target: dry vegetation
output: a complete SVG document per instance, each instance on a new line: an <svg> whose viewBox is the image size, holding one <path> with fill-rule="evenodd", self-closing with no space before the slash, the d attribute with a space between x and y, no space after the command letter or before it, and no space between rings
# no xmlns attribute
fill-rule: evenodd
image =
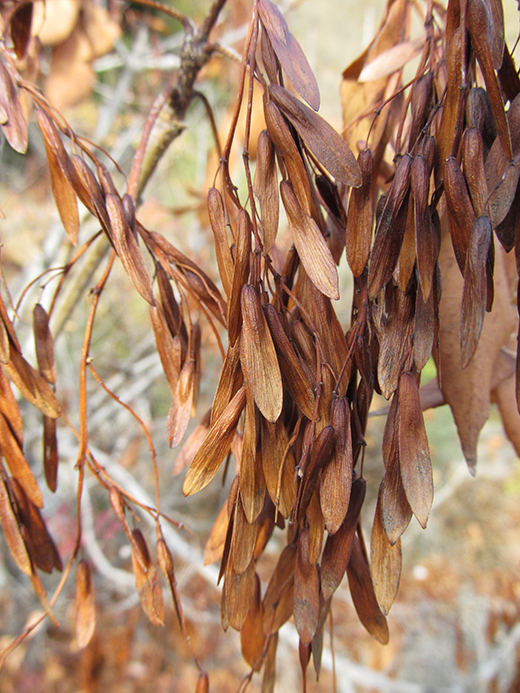
<svg viewBox="0 0 520 693"><path fill-rule="evenodd" d="M281 690L400 691L447 690L518 691L520 626L518 527L519 476L512 450L496 443L495 428L479 439L487 453L479 481L471 483L446 456L446 445L424 425L450 406L470 473L477 470L477 443L494 401L516 454L520 449L517 285L520 250L520 80L505 38L502 0L450 0L448 5L390 1L370 47L342 73L343 135L318 114L321 96L311 67L278 6L267 0L246 3L217 0L196 17L148 0L102 8L89 0L47 1L48 20L39 4L8 2L1 7L0 118L11 175L1 189L19 192L3 204L4 277L0 299L0 517L4 538L0 685L4 691L193 690ZM206 187L159 203L149 191L172 142L189 142L176 156L188 169L210 135L216 139L214 163L168 181L170 187ZM92 61L103 56L98 92L112 88L89 140L71 106L84 102L97 83ZM23 218L38 227L47 175L61 224L29 235L16 220L24 187L31 192ZM442 487L431 539L419 537L412 515L425 529L434 502L434 482ZM211 102L227 90L231 105L218 128ZM184 132L192 109L199 107L206 131ZM388 616L400 585L405 597L394 606L390 641ZM9 250L13 232L27 244L23 251ZM420 32L412 33L412 13L420 11ZM239 34L239 54L230 44L233 31ZM402 571L405 545L413 562ZM311 659L320 683L306 673ZM372 413L383 423L368 426ZM29 584L39 602L28 600Z"/></svg>

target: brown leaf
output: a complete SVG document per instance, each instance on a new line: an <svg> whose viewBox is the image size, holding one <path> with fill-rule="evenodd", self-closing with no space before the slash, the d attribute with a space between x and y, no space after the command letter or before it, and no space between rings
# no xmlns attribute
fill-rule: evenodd
<svg viewBox="0 0 520 693"><path fill-rule="evenodd" d="M52 336L50 332L48 317L46 311L40 304L36 304L33 310L33 324L36 352L39 370L41 375L51 384L55 384L57 375L54 354L54 346Z"/></svg>
<svg viewBox="0 0 520 693"><path fill-rule="evenodd" d="M263 630L263 607L261 597L260 581L258 576L255 572L253 595L248 613L242 627L240 636L242 655L245 660L255 671L259 671L262 664L262 658L265 641L265 636Z"/></svg>
<svg viewBox="0 0 520 693"><path fill-rule="evenodd" d="M257 290L251 285L244 285L241 294L241 305L243 322L240 346L240 358L245 380L253 395L256 405L264 417L274 423L281 414L283 399L283 390L280 369L275 348L261 305Z"/></svg>
<svg viewBox="0 0 520 693"><path fill-rule="evenodd" d="M90 565L86 560L80 560L77 566L76 579L76 639L79 649L82 649L88 645L92 638L96 627L96 615L95 594Z"/></svg>
<svg viewBox="0 0 520 693"><path fill-rule="evenodd" d="M13 558L21 571L30 576L33 574L32 562L20 530L19 521L13 509L6 486L2 478L0 481L0 520L5 540Z"/></svg>
<svg viewBox="0 0 520 693"><path fill-rule="evenodd" d="M427 436L423 418L418 386L415 378L411 373L405 372L400 375L398 392L399 404L399 460L402 480L407 499L414 514L423 528L425 528L433 500L433 478Z"/></svg>
<svg viewBox="0 0 520 693"><path fill-rule="evenodd" d="M191 495L202 489L210 482L228 453L242 411L246 402L246 389L244 386L236 393L217 420L213 422L209 432L190 465L183 484L183 495Z"/></svg>
<svg viewBox="0 0 520 693"><path fill-rule="evenodd" d="M296 90L302 97L316 112L320 107L320 96L317 81L303 52L298 42L291 33L282 14L275 4L268 0L260 0L258 6L261 21L266 30L275 53Z"/></svg>
<svg viewBox="0 0 520 693"><path fill-rule="evenodd" d="M275 244L279 220L279 198L275 151L274 145L267 130L262 130L258 138L257 145L257 159L253 187L254 192L259 202L260 209L261 225L263 236L264 253L269 254Z"/></svg>
<svg viewBox="0 0 520 693"><path fill-rule="evenodd" d="M105 198L106 206L112 232L112 237L116 251L122 263L124 268L138 292L150 305L154 306L152 283L150 275L134 236L126 220L121 200L115 194L107 194Z"/></svg>
<svg viewBox="0 0 520 693"><path fill-rule="evenodd" d="M184 363L177 381L172 404L169 412L167 426L167 435L169 442L171 448L176 447L181 441L187 428L192 411L193 400L194 396L195 374L195 359L188 357Z"/></svg>
<svg viewBox="0 0 520 693"><path fill-rule="evenodd" d="M343 579L350 557L354 537L366 491L366 483L364 479L357 479L352 483L351 497L347 514L342 524L334 535L329 535L326 542L321 565L321 586L324 599L329 600Z"/></svg>
<svg viewBox="0 0 520 693"><path fill-rule="evenodd" d="M343 138L320 116L309 108L281 86L271 84L269 91L271 97L296 130L306 146L320 163L334 176L336 180L352 187L359 187L363 183L360 168L351 150Z"/></svg>
<svg viewBox="0 0 520 693"><path fill-rule="evenodd" d="M338 530L346 515L349 505L352 482L353 461L350 410L348 401L346 397L335 398L332 407L331 424L334 430L335 444L332 459L323 472L320 487L320 501L326 527L330 536Z"/></svg>
<svg viewBox="0 0 520 693"><path fill-rule="evenodd" d="M372 530L370 546L371 554L371 572L375 595L382 612L386 616L389 612L397 593L400 579L402 559L400 538L392 546L386 533L383 521L383 483L380 487Z"/></svg>
<svg viewBox="0 0 520 693"><path fill-rule="evenodd" d="M389 639L389 633L386 619L379 607L375 594L369 567L361 546L359 538L355 534L352 546L352 550L347 570L348 579L353 602L360 621L370 634L382 644L387 644Z"/></svg>
<svg viewBox="0 0 520 693"><path fill-rule="evenodd" d="M67 153L59 135L56 127L48 115L42 109L37 109L37 117L44 141L51 179L51 187L61 221L68 236L72 243L76 246L79 229L79 217L75 192L71 185L69 171L72 167Z"/></svg>
<svg viewBox="0 0 520 693"><path fill-rule="evenodd" d="M355 277L359 277L362 273L368 260L372 235L373 217L372 185L373 181L373 157L370 149L363 149L358 156L358 164L361 172L362 180L361 186L352 190L350 196L347 219L346 236L346 254L349 265Z"/></svg>
<svg viewBox="0 0 520 693"><path fill-rule="evenodd" d="M330 250L322 234L315 221L305 213L300 205L293 188L289 182L282 181L280 189L290 228L299 257L309 277L319 291L328 297L337 300L339 296L337 269Z"/></svg>
<svg viewBox="0 0 520 693"><path fill-rule="evenodd" d="M486 267L490 245L492 241L492 229L489 217L478 217L473 225L468 251L464 276L464 285L461 308L460 320L461 365L464 370L475 354L482 329L487 300L487 286Z"/></svg>
<svg viewBox="0 0 520 693"><path fill-rule="evenodd" d="M453 413L466 460L471 471L475 471L478 434L489 416L491 382L497 356L502 346L517 329L517 315L511 300L509 285L505 268L505 253L500 246L496 248L495 285L495 297L493 310L485 315L484 323L476 353L466 369L462 370L460 359L459 324L463 281L448 243L442 242L440 256L443 290L440 305L440 351L436 359L441 375L441 390Z"/></svg>
<svg viewBox="0 0 520 693"><path fill-rule="evenodd" d="M302 530L299 535L294 586L294 617L297 630L301 640L305 644L310 644L315 634L317 628L319 615L319 593L320 585L317 566L309 561L309 537L308 530Z"/></svg>

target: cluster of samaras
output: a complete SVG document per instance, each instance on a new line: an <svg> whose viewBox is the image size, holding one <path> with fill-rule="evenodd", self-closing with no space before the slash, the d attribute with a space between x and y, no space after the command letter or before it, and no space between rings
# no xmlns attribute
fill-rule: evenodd
<svg viewBox="0 0 520 693"><path fill-rule="evenodd" d="M400 87L402 63L382 73L375 59L396 60L411 9L407 0L391 2L376 40L344 74L355 108L352 132L372 114L357 160L344 139L318 115L319 92L308 63L277 8L268 0L256 0L244 55L241 86L249 86L248 111L250 117L255 80L263 90L264 129L257 140L255 174L244 156L248 202L242 204L226 164L233 144L234 128L221 156L220 187L209 190L208 207L222 289L160 234L145 230L135 216L135 176L126 195L120 196L106 168L66 126L59 126L96 165L97 176L81 155L68 156L52 114L36 93L38 120L45 142L55 200L67 233L76 242L79 226L77 197L97 219L114 252L94 295L101 294L116 254L149 308L159 353L173 398L167 425L170 445L180 444L195 406L200 378L201 327L190 315L202 312L221 346L221 328L227 329L227 349L212 409L182 448L175 468L189 467L182 487L188 496L205 487L232 454L237 466L229 497L218 517L207 547L207 560L221 559L223 625L242 630L243 655L255 671L265 663L265 690L272 685L278 629L294 614L304 671L312 653L318 670L324 629L333 594L346 572L355 607L363 624L381 643L388 640L386 616L396 595L401 567L400 538L414 514L424 528L433 500L432 470L422 410L420 374L433 352L442 377L436 397L452 406L468 463L474 464L477 437L493 395L501 404L507 429L507 384L515 372L503 350L517 324L511 304L504 251L492 241L494 230L505 250L519 249L520 168L514 155L520 147L520 82L504 40L502 10L499 0L451 0L446 11L429 8L419 68L406 100ZM62 565L40 516L41 493L23 456L18 412L5 377L0 405L1 449L13 477L2 471L0 517L11 550L22 570L32 575ZM23 394L46 414L46 472L49 485L55 488L57 457L53 419L61 413L52 391L55 375L46 313L39 307L34 318L40 375L25 362L2 302L2 364ZM143 535L128 525L124 509L136 501L117 487L88 451L86 412L82 414L78 468L91 467L104 485L131 544L136 581L146 613L156 624L162 621L162 600L157 574ZM364 500L363 457L368 414L374 391L391 401L383 442L384 477L381 482L368 557L359 516ZM4 133L15 148L26 142L26 128L10 73L0 62L0 105L5 113ZM331 302L339 298L337 266L344 249L354 278L352 321L345 335ZM263 594L255 567L276 526L287 529L287 543ZM293 243L284 259L276 244L281 200ZM171 557L158 527L158 561L176 598ZM499 311L483 349L485 364L472 371L485 330L484 317L499 301ZM88 623L92 600L89 570L81 563L79 586ZM155 269L153 280L139 248L139 238L150 253ZM372 68L374 89L366 88L359 75L367 65ZM85 339L82 372L86 372L93 308ZM395 169L383 160L389 143L395 153ZM519 430L514 420L507 432L518 447ZM303 101L284 87L284 73ZM479 68L486 88L476 86Z"/></svg>

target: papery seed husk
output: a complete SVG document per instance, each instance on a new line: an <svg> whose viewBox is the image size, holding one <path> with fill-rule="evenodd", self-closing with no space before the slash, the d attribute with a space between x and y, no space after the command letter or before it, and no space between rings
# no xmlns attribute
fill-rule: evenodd
<svg viewBox="0 0 520 693"><path fill-rule="evenodd" d="M0 62L0 105L7 116L7 121L2 124L2 130L11 147L16 151L24 155L28 145L28 137L27 124L20 101L10 74L3 62Z"/></svg>
<svg viewBox="0 0 520 693"><path fill-rule="evenodd" d="M44 414L52 418L58 418L61 414L61 408L52 389L47 382L25 359L14 345L10 343L10 361L3 366L9 378L16 386L24 398Z"/></svg>
<svg viewBox="0 0 520 693"><path fill-rule="evenodd" d="M258 137L257 146L257 159L253 187L254 192L259 202L261 219L261 226L263 234L263 252L266 254L270 253L275 243L278 229L279 217L279 198L275 151L274 145L267 130L263 130Z"/></svg>
<svg viewBox="0 0 520 693"><path fill-rule="evenodd" d="M432 470L428 442L424 423L417 382L411 373L405 372L400 375L398 392L399 402L399 461L403 485L407 499L414 514L423 528L425 528L433 500L433 483Z"/></svg>
<svg viewBox="0 0 520 693"><path fill-rule="evenodd" d="M332 459L323 472L320 487L320 502L327 530L331 536L338 530L346 515L349 506L352 481L353 460L351 427L349 402L346 397L335 398L332 407L331 423L334 430L335 443Z"/></svg>
<svg viewBox="0 0 520 693"><path fill-rule="evenodd" d="M246 285L242 288L241 297L241 305L243 322L240 345L240 356L242 368L246 382L252 393L256 404L261 413L268 421L275 422L281 414L283 399L283 388L279 364L274 345L261 305L257 290L251 285Z"/></svg>
<svg viewBox="0 0 520 693"><path fill-rule="evenodd" d="M241 299L242 287L248 282L250 267L251 242L252 226L248 213L242 209L238 215L237 221L234 270L231 293L229 298L227 315L228 319L228 325L229 345L234 345L240 333L242 324Z"/></svg>
<svg viewBox="0 0 520 693"><path fill-rule="evenodd" d="M179 444L183 437L191 417L194 392L196 363L194 358L187 358L178 377L171 407L169 412L167 426L167 435L169 442L171 448L175 447Z"/></svg>
<svg viewBox="0 0 520 693"><path fill-rule="evenodd" d="M35 477L23 453L18 441L11 431L8 423L3 414L0 414L0 449L10 469L12 474L18 481L23 488L28 498L39 508L43 508L43 498L39 487Z"/></svg>
<svg viewBox="0 0 520 693"><path fill-rule="evenodd" d="M267 0L260 0L258 5L261 21L269 37L273 50L296 90L316 112L320 107L320 95L317 81L307 60L298 42L290 31L282 14L275 4Z"/></svg>
<svg viewBox="0 0 520 693"><path fill-rule="evenodd" d="M321 585L324 598L328 601L343 579L350 557L353 540L366 492L366 483L364 479L356 479L352 485L349 507L345 519L334 535L329 535L326 542L321 564Z"/></svg>
<svg viewBox="0 0 520 693"><path fill-rule="evenodd" d="M251 562L248 567L242 574L238 575L231 568L233 561L228 564L223 589L223 597L225 604L229 625L235 630L240 631L247 616L255 588L255 577L254 562Z"/></svg>
<svg viewBox="0 0 520 693"><path fill-rule="evenodd" d="M76 641L80 650L87 646L93 637L96 625L96 615L95 594L90 565L87 560L81 560L78 564L76 571Z"/></svg>
<svg viewBox="0 0 520 693"><path fill-rule="evenodd" d="M36 352L39 370L42 376L51 384L55 384L57 375L54 354L54 348L52 336L49 329L49 322L47 314L44 308L40 304L36 304L33 310L33 324Z"/></svg>
<svg viewBox="0 0 520 693"><path fill-rule="evenodd" d="M214 476L228 453L238 422L241 413L246 403L246 389L243 385L233 397L223 411L220 417L213 422L209 432L190 465L183 484L183 495L192 495L206 486Z"/></svg>
<svg viewBox="0 0 520 693"><path fill-rule="evenodd" d="M320 116L305 105L284 88L278 85L270 85L269 92L271 97L289 120L300 136L305 144L315 157L338 181L355 188L362 185L362 177L360 168L352 152L344 139Z"/></svg>
<svg viewBox="0 0 520 693"><path fill-rule="evenodd" d="M232 554L235 573L238 575L242 574L248 567L252 559L255 546L257 527L255 523L249 523L245 514L240 493L235 506L235 514L233 528L233 536L232 540L233 544Z"/></svg>
<svg viewBox="0 0 520 693"><path fill-rule="evenodd" d="M339 294L337 270L333 257L322 234L315 221L305 213L300 205L293 188L289 182L283 180L280 187L282 197L293 239L301 261L313 284L326 296L333 299L339 299Z"/></svg>
<svg viewBox="0 0 520 693"><path fill-rule="evenodd" d="M484 156L482 136L476 128L466 128L462 137L461 147L462 151L462 160L464 171L464 176L469 189L474 210L477 216L481 215L486 213L486 204L488 196L487 182L484 167Z"/></svg>
<svg viewBox="0 0 520 693"><path fill-rule="evenodd" d="M385 531L383 520L383 489L384 481L382 481L379 491L372 531L370 544L371 556L371 572L375 595L381 610L384 615L388 614L397 594L401 573L402 560L400 539L392 546Z"/></svg>
<svg viewBox="0 0 520 693"><path fill-rule="evenodd" d="M292 448L289 444L289 436L283 423L280 419L273 424L263 419L262 424L262 463L267 489L273 503L284 518L288 518L296 499L295 473L296 474L294 454Z"/></svg>
<svg viewBox="0 0 520 693"><path fill-rule="evenodd" d="M161 363L172 396L175 394L179 377L181 370L181 362L182 350L180 340L178 336L173 337L169 329L165 318L159 305L150 306L150 314L155 340Z"/></svg>
<svg viewBox="0 0 520 693"><path fill-rule="evenodd" d="M256 671L260 669L262 662L262 658L265 642L265 637L263 631L263 608L261 598L261 587L258 575L255 572L254 589L249 610L241 630L241 647L242 655L246 662Z"/></svg>
<svg viewBox="0 0 520 693"><path fill-rule="evenodd" d="M414 146L426 122L429 113L430 113L433 90L433 71L430 70L421 76L412 87L411 96L411 114L412 120L410 128L409 146L410 151Z"/></svg>
<svg viewBox="0 0 520 693"><path fill-rule="evenodd" d="M20 570L29 576L33 574L32 562L20 530L19 520L14 512L4 480L0 478L0 522L7 545L12 556Z"/></svg>
<svg viewBox="0 0 520 693"><path fill-rule="evenodd" d="M356 534L353 541L351 556L347 569L350 590L356 611L361 622L370 634L382 644L386 644L390 638L386 618L380 609L376 599L369 567L361 546L360 540Z"/></svg>
<svg viewBox="0 0 520 693"><path fill-rule="evenodd" d="M415 243L415 249L417 260L417 272L423 295L426 299L430 295L435 263L437 259L438 251L431 223L430 210L428 206L429 184L429 169L427 160L423 156L417 155L412 163L411 176L411 185L414 203Z"/></svg>
<svg viewBox="0 0 520 693"><path fill-rule="evenodd" d="M151 278L143 257L135 239L126 221L121 201L116 195L111 193L106 195L105 201L112 231L112 237L116 251L122 263L124 268L138 292L150 305L154 305L153 291Z"/></svg>
<svg viewBox="0 0 520 693"><path fill-rule="evenodd" d="M231 294L233 273L233 262L229 246L226 221L223 202L220 192L215 188L211 188L208 193L208 209L210 224L214 234L216 255L219 272L224 290L228 298Z"/></svg>
<svg viewBox="0 0 520 693"><path fill-rule="evenodd" d="M320 471L330 462L334 449L334 430L331 425L326 425L316 437L312 445L312 449L306 465L302 470L303 474L302 487L299 496L298 519L302 518L310 502L318 481Z"/></svg>
<svg viewBox="0 0 520 693"><path fill-rule="evenodd" d="M263 623L264 635L270 635L275 634L291 615L293 610L293 589L297 555L297 548L295 544L290 544L283 549L267 586L263 601L264 618Z"/></svg>
<svg viewBox="0 0 520 693"><path fill-rule="evenodd" d="M352 190L349 202L346 232L346 254L349 265L355 277L359 277L362 273L368 260L372 235L373 217L372 185L373 177L373 156L371 150L367 148L359 153L357 161L361 172L362 182L361 186Z"/></svg>
<svg viewBox="0 0 520 693"><path fill-rule="evenodd" d="M315 634L318 623L319 613L319 596L320 584L317 566L309 561L309 530L302 530L299 535L294 585L294 617L297 630L302 642L306 644L310 643Z"/></svg>

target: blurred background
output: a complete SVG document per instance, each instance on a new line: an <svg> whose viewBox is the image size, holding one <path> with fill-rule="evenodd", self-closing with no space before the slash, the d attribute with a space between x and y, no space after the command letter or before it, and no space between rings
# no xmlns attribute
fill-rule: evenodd
<svg viewBox="0 0 520 693"><path fill-rule="evenodd" d="M520 690L520 462L505 439L495 411L481 434L477 478L468 474L449 408L443 407L425 412L433 464L436 496L428 527L424 532L414 520L404 536L402 585L389 617L390 644L382 647L365 632L357 619L346 584L340 586L333 599L333 648L338 692L427 693L512 693ZM12 653L0 671L0 691L7 693L177 692L195 690L198 673L169 604L164 628L156 628L147 621L138 602L127 541L103 491L94 479L87 479L83 505L84 555L93 563L98 609L96 634L83 652L75 646L73 579L54 608L60 629L47 620ZM165 435L170 396L157 354L146 305L134 291L121 267L116 266L99 307L91 350L96 370L121 400L131 405L150 429L158 454L162 511L184 526L180 529L168 526L166 536L174 555L178 586L193 647L202 666L209 672L211 692L237 691L248 670L241 657L238 633L221 631L216 566L203 567L203 550L214 520L229 491L219 476L197 497L183 498L181 477L172 477L177 451L169 449ZM120 25L117 5L110 6L97 31L107 40L99 56L85 55L77 19L92 10L90 0L48 0L47 6L59 5L58 17L71 17L69 34L53 38L43 52L41 84L77 132L103 145L127 173L149 108L177 65L182 35L177 21L130 2ZM3 141L0 172L2 268L15 303L33 278L68 261L72 255L52 199L43 142L37 126L31 125L28 155L18 155ZM215 262L204 209L206 188L212 183L216 163L211 128L200 100L191 106L183 135L173 143L146 190L139 217L146 228L159 231L216 279ZM341 130L339 91L342 70L368 45L378 26L383 8L382 0L303 0L282 5L290 27L300 42L317 77L322 94L321 114ZM89 379L89 434L95 456L117 481L143 502L154 497L154 475L147 443L134 419ZM229 54L211 60L197 85L211 104L221 133L230 117L238 71L231 54L241 51L251 3L230 0L215 34ZM71 309L63 309L55 321L59 395L73 424L78 420L78 358L89 307L88 294L100 272L92 276ZM67 558L74 545L77 441L65 426L59 425L60 460L58 492L45 492L44 515L62 556ZM0 558L0 649L8 645L40 611L29 581L17 570L2 539ZM370 418L364 471L371 490L364 507L365 527L371 526L382 468L381 445L384 415ZM295 626L288 624L281 632L278 651L276 692L301 690ZM188 434L211 404L220 364L214 338L204 335L201 391L197 415ZM32 354L29 327L33 305L52 291L52 273L42 277L22 299L18 328L26 356ZM27 407L25 452L41 476L41 425L37 414ZM334 674L330 640L327 634L319 684L310 666L308 692L332 691ZM173 5L199 23L210 5L209 0L176 0ZM348 270L342 261L341 274L344 295L337 310L346 329L350 312ZM506 0L506 25L511 46L518 32L517 4ZM265 580L277 559L272 546L258 568ZM87 239L96 229L85 219L79 240ZM51 575L43 581L51 593L60 576ZM256 675L247 690L260 692L261 678ZM153 536L144 516L139 526ZM433 366L422 381L434 376Z"/></svg>

